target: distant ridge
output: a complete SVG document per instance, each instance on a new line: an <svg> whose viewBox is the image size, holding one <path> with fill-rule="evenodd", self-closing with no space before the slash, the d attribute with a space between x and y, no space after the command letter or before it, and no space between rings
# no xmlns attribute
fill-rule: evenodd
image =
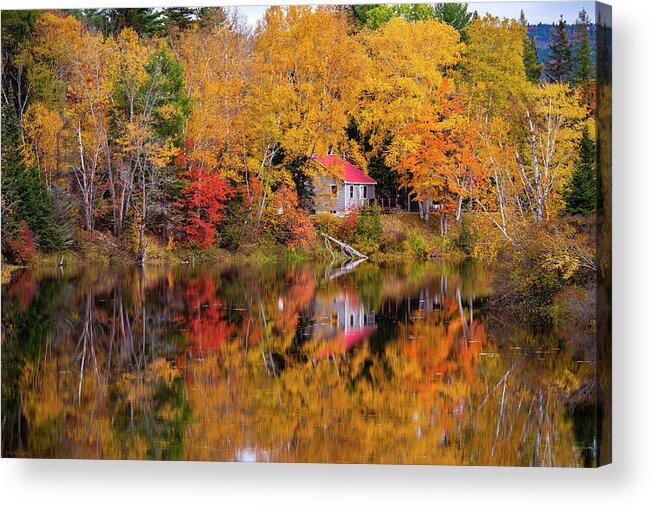
<svg viewBox="0 0 651 507"><path fill-rule="evenodd" d="M549 50L549 45L552 39L552 33L557 25L556 23L548 24L539 23L534 25L529 25L528 32L529 37L531 38L535 37L539 61L542 63L547 62ZM590 45L592 52L593 64L595 58L596 36L596 25L592 22L589 27L590 39ZM568 34L570 41L573 41L575 26L574 24L568 24L567 27Z"/></svg>

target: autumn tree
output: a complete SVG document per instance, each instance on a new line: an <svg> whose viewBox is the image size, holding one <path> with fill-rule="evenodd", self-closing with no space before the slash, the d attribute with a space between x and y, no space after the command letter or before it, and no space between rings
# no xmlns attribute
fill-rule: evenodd
<svg viewBox="0 0 651 507"><path fill-rule="evenodd" d="M471 109L477 114L483 115L486 123L494 115L503 113L512 103L521 99L526 87L526 76L523 58L525 30L516 20L500 19L490 15L473 19L467 30L468 44L463 66L464 83L469 87Z"/></svg>
<svg viewBox="0 0 651 507"><path fill-rule="evenodd" d="M357 106L365 60L361 47L348 33L349 28L343 15L328 7L291 6L270 8L265 12L264 29L256 35L252 79L246 97L246 110L248 155L245 170L249 181L256 180L257 191L252 200L256 209L254 222L259 223L273 188L289 184L293 179L286 164L307 159L316 153L327 153L329 149L346 147L349 115Z"/></svg>
<svg viewBox="0 0 651 507"><path fill-rule="evenodd" d="M183 186L177 205L183 210L181 232L189 243L193 243L203 248L212 246L216 240L216 228L223 217L223 211L226 199L231 193L230 188L217 171L212 171L193 164L185 163L185 155L181 154L178 161L180 166L187 169L180 175Z"/></svg>
<svg viewBox="0 0 651 507"><path fill-rule="evenodd" d="M43 177L46 185L51 189L54 181L61 177L62 164L61 155L63 150L62 142L64 122L59 113L48 108L38 101L29 105L23 118L23 128L25 143L23 148L27 164L34 164Z"/></svg>
<svg viewBox="0 0 651 507"><path fill-rule="evenodd" d="M88 231L94 229L97 188L101 171L110 165L110 152L108 134L109 115L108 102L114 84L106 77L111 75L111 59L113 51L112 40L105 41L101 34L94 36L86 31L79 42L78 51L75 55L69 79L65 111L70 125L70 145L75 146L78 156L72 164L73 173L82 197L85 227Z"/></svg>
<svg viewBox="0 0 651 507"><path fill-rule="evenodd" d="M494 210L496 214L486 213L489 220L495 224L506 238L512 242L516 241L518 223L522 224L531 221L539 223L557 213L562 205L560 190L565 179L569 176L570 156L578 139L581 126L586 117L586 110L580 106L574 91L564 84L548 84L532 89L526 101L518 110L518 120L510 128L512 133L508 135L503 129L490 135L482 135L483 148L480 156L492 173ZM477 201L484 211L489 211L489 207L482 201ZM509 135L518 137L518 144L508 141Z"/></svg>
<svg viewBox="0 0 651 507"><path fill-rule="evenodd" d="M550 84L535 90L531 101L524 109L529 154L516 152L516 159L524 180L527 199L538 223L542 221L545 215L549 216L550 210L549 201L554 199L562 178L566 177L570 159L569 155L579 136L581 123L586 117L586 111L578 103L577 97L567 86Z"/></svg>
<svg viewBox="0 0 651 507"><path fill-rule="evenodd" d="M184 169L195 171L192 179L211 177L212 173L218 173L221 179L233 182L250 200L251 192L249 176L246 172L247 162L245 94L252 62L252 48L246 33L219 22L182 35L176 49L184 68L184 89L194 106L185 126Z"/></svg>
<svg viewBox="0 0 651 507"><path fill-rule="evenodd" d="M446 72L458 63L463 49L459 33L450 26L437 20L409 22L399 18L394 18L378 30L361 34L360 38L371 60L359 111L354 116L360 132L367 136L370 147L376 152L409 122L414 120L437 100L439 88Z"/></svg>
<svg viewBox="0 0 651 507"><path fill-rule="evenodd" d="M298 198L295 189L287 185L279 188L271 197L263 217L265 231L278 242L290 247L305 247L311 244L315 238L314 228L306 210L298 208Z"/></svg>
<svg viewBox="0 0 651 507"><path fill-rule="evenodd" d="M466 96L462 91L452 89L448 80L445 80L440 91L440 98L430 111L408 126L395 140L390 159L401 176L402 184L413 189L419 202L420 217L427 222L433 202L438 204L442 214L441 233L445 234L447 227L446 213L454 214L456 220L460 220L462 202L466 199L472 199L483 180L476 153L477 128L469 118L466 108Z"/></svg>
<svg viewBox="0 0 651 507"><path fill-rule="evenodd" d="M108 99L111 87L109 56L111 52L111 40L105 40L101 34L93 35L83 30L80 22L71 16L58 16L48 13L38 19L36 30L37 36L33 47L29 73L33 85L35 99L23 123L27 133L25 148L27 155L35 160L36 165L41 169L51 189L53 177L61 177L64 182L66 174L61 172L63 168L71 170L76 185L74 191L80 196L83 224L87 230L92 230L94 226L97 189L102 163L110 158L107 142L108 118Z"/></svg>
<svg viewBox="0 0 651 507"><path fill-rule="evenodd" d="M139 262L144 263L145 247L144 233L148 217L149 207L157 197L157 190L161 182L161 173L168 170L174 158L178 155L182 141L182 131L190 110L190 104L184 93L183 71L182 67L165 48L151 54L145 67L147 77L137 96L137 123L127 124L128 144L123 145L123 152L133 149L135 157L130 162L135 164L140 177L140 205L138 255Z"/></svg>

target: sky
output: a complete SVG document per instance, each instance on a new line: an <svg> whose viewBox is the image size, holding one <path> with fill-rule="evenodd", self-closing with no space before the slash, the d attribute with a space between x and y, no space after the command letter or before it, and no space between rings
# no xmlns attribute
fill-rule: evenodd
<svg viewBox="0 0 651 507"><path fill-rule="evenodd" d="M468 2L468 10L472 12L476 10L481 15L489 13L499 17L519 18L520 10L523 9L530 24L557 22L561 14L570 23L574 22L580 10L584 7L588 13L594 12L594 2L519 2L513 1L511 2ZM262 16L268 6L238 6L240 12L245 15L253 27ZM282 0L277 3L282 5Z"/></svg>

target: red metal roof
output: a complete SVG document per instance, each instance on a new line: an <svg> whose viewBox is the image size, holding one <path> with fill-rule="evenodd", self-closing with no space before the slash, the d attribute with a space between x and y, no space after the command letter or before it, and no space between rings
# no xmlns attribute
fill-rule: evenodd
<svg viewBox="0 0 651 507"><path fill-rule="evenodd" d="M325 157L320 157L315 155L314 159L326 167L331 169L334 165L341 172L343 168L343 177L346 182L353 183L357 183L376 184L377 182L358 168L343 158L335 155L329 155Z"/></svg>

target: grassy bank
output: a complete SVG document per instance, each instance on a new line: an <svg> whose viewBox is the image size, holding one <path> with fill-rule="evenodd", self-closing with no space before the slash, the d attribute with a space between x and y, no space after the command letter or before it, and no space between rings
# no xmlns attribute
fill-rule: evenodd
<svg viewBox="0 0 651 507"><path fill-rule="evenodd" d="M461 224L453 220L448 222L448 232L444 237L440 233L440 223L438 215L432 215L429 222L422 221L417 213L381 214L377 210L344 219L330 215L320 215L311 218L318 234L307 246L290 247L276 241L268 234L262 234L258 237L248 235L233 248L228 249L217 246L206 248L184 244L163 244L154 236L147 237L145 264L150 265L200 264L250 264L257 265L275 262L329 261L332 257L317 231L325 232L351 245L368 256L373 262L386 263L437 259L455 262L469 255L460 242L463 233ZM124 234L119 240L107 231L94 231L90 233L79 231L75 247L61 254L38 252L28 263L29 267L68 265L128 266L136 263L137 240ZM3 282L9 280L11 270L21 266L10 266L3 262Z"/></svg>
<svg viewBox="0 0 651 507"><path fill-rule="evenodd" d="M171 248L161 244L153 237L147 237L145 264L150 266L192 264L229 265L237 264L244 265L258 265L277 262L298 262L314 260L325 260L331 258L320 242L316 242L308 247L292 248L274 242L267 238L242 244L235 250L229 250L217 247L203 249L185 245L176 245ZM86 265L105 266L127 266L136 264L136 246L129 242L128 238L117 240L110 233L95 231L89 234L81 233L76 247L60 254L39 252L31 258L26 265L13 265L2 261L2 284L9 282L13 271L26 268L35 269L56 267L60 264L67 266L82 266Z"/></svg>
<svg viewBox="0 0 651 507"><path fill-rule="evenodd" d="M438 216L432 215L427 223L420 218L418 213L395 213L381 216L384 231L379 250L371 257L378 262L394 262L408 260L420 260L435 259L455 262L463 259L467 255L459 248L458 239L461 227L459 223L452 221L448 223L448 232L444 237L440 233L440 223Z"/></svg>
<svg viewBox="0 0 651 507"><path fill-rule="evenodd" d="M350 245L369 257L373 262L386 263L437 259L439 260L456 261L468 256L460 246L459 239L462 225L453 221L448 224L448 232L444 237L440 233L440 224L438 216L432 215L431 220L425 223L417 213L403 213L381 214L377 208L369 207L361 210L358 215L354 213L345 218L324 214L313 217L316 230L330 235Z"/></svg>

